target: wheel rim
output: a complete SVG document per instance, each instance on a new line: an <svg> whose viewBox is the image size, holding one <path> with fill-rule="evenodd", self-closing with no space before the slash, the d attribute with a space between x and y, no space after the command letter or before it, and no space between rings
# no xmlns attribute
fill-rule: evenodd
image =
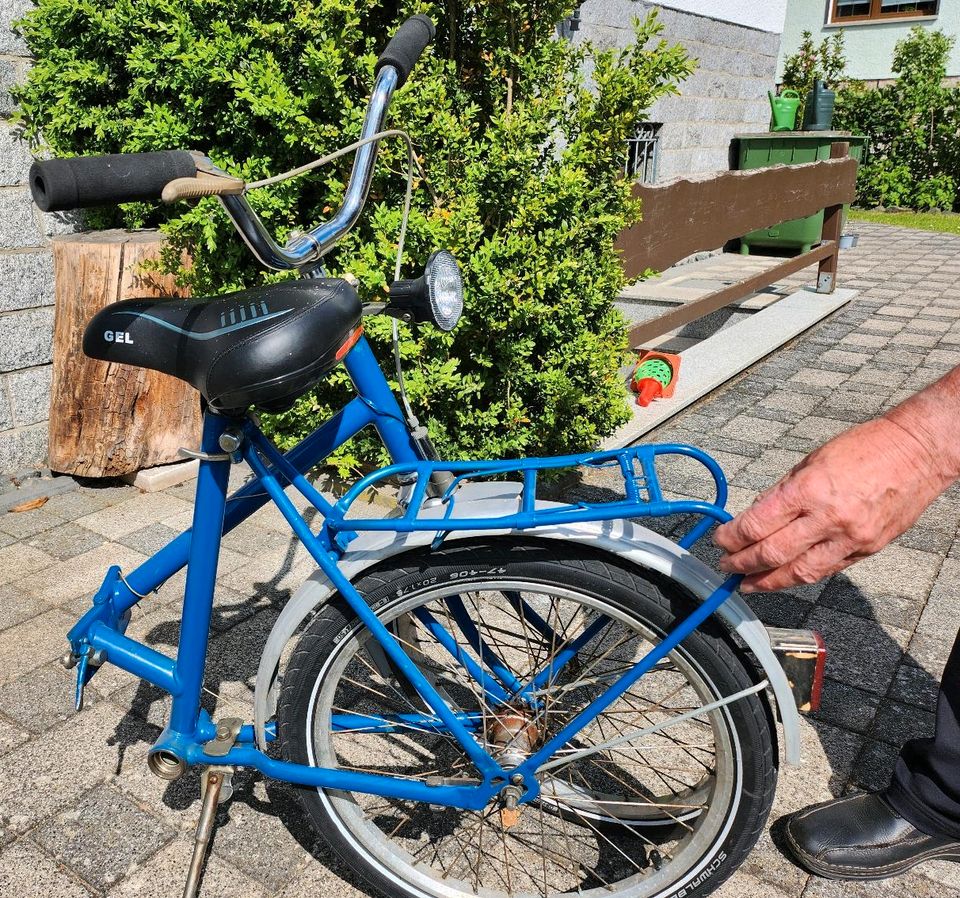
<svg viewBox="0 0 960 898"><path fill-rule="evenodd" d="M720 698L708 676L683 650L676 650L583 730L569 752L667 722L664 729L542 774L540 798L524 807L517 824L508 827L497 803L478 812L442 809L361 794L320 791L320 798L341 834L385 877L407 892L427 896L481 895L539 898L569 892L648 898L688 881L702 871L727 833L739 800L740 750L727 706L671 726L670 720ZM455 709L483 716L478 735L508 768L523 759L648 650L661 634L610 600L581 591L527 582L499 580L421 589L384 604L377 613ZM426 710L396 676L366 630L347 628L318 675L307 713L308 755L311 763L412 778L478 779L476 771L452 736L407 729L400 733L333 732L329 726L334 714L352 713L374 718ZM477 662L480 658L451 617L449 602L458 595L482 638L522 683L603 615L610 621L537 695L541 707L530 711L490 700L425 630L415 612L429 611ZM535 615L550 626L550 639L533 624Z"/></svg>

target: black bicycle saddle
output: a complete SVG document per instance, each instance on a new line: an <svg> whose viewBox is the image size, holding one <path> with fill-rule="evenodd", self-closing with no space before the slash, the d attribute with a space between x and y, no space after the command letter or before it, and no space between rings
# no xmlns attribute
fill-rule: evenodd
<svg viewBox="0 0 960 898"><path fill-rule="evenodd" d="M214 411L239 412L253 406L269 411L283 411L335 366L361 322L362 306L353 286L339 279L303 279L210 298L170 299L129 299L109 305L96 314L84 331L83 352L91 358L154 369L186 381L199 390Z"/></svg>

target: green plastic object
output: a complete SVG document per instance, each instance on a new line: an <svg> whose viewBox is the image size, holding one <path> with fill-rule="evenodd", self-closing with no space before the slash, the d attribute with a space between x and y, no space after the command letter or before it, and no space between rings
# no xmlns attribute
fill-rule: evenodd
<svg viewBox="0 0 960 898"><path fill-rule="evenodd" d="M661 359L655 358L644 361L636 370L633 378L636 383L648 377L657 381L664 387L668 387L673 377L673 372L671 367L668 363Z"/></svg>
<svg viewBox="0 0 960 898"><path fill-rule="evenodd" d="M832 125L836 93L828 89L823 81L817 80L814 84L813 88L808 94L806 99L802 126L805 131L828 131Z"/></svg>
<svg viewBox="0 0 960 898"><path fill-rule="evenodd" d="M861 163L866 155L868 138L843 132L831 131L800 132L761 133L737 135L738 147L738 169L745 170L784 164L797 164L829 159L831 143L849 142L851 156ZM749 255L753 248L777 248L807 251L820 241L823 223L823 211L805 218L792 220L771 227L750 232L741 238L740 254Z"/></svg>
<svg viewBox="0 0 960 898"><path fill-rule="evenodd" d="M795 128L798 109L800 102L800 95L792 89L786 89L778 96L771 91L767 92L772 111L771 132L791 131Z"/></svg>

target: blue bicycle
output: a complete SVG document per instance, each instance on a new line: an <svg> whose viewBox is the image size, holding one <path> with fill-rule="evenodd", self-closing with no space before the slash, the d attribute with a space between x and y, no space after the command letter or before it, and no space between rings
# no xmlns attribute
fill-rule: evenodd
<svg viewBox="0 0 960 898"><path fill-rule="evenodd" d="M425 432L395 398L362 333L363 314L383 314L451 329L462 311L462 286L456 262L446 250L432 254L421 279L394 282L387 305L364 307L350 282L326 277L318 260L355 222L366 200L377 150L390 100L434 35L430 20L417 15L401 27L378 61L376 83L356 153L344 205L328 222L279 246L246 201L247 186L195 153L169 152L45 161L30 172L34 198L44 211L138 200L216 195L257 258L269 268L299 270L300 280L208 299L126 300L102 309L87 326L83 351L97 359L152 368L189 381L203 396L204 419L195 504L193 526L134 571L111 567L90 608L71 630L65 664L76 667L78 708L87 683L103 664L115 664L172 694L170 721L149 755L152 772L172 781L193 764L202 768L203 803L184 895L196 893L218 801L229 798L231 773L240 766L298 785L309 819L351 869L380 893L415 898L578 895L641 898L709 893L743 861L764 825L773 797L779 755L774 715L780 716L786 761L799 762L798 705L816 704L824 652L814 633L767 630L735 594L738 578L721 579L688 551L715 523L727 520L725 479L715 460L693 446L650 445L557 458L452 463L438 460ZM200 702L221 536L272 499L315 561L318 569L285 606L264 648L256 679L254 720L212 719ZM349 371L357 396L297 447L282 455L260 431L251 411L284 409L340 363ZM376 428L394 463L361 479L335 505L325 500L305 474L368 425ZM177 657L169 657L125 635L131 610L185 565L187 572ZM578 466L614 468L622 478L623 498L601 502L550 502L536 496L541 472ZM658 464L681 456L706 466L717 488L713 502L668 500L658 480ZM384 517L360 517L353 506L364 490L389 481L399 486L396 508ZM677 544L636 523L637 518L690 515L696 524ZM230 465L243 459L255 477L228 498ZM286 493L292 488L317 509L319 525L310 527Z"/></svg>

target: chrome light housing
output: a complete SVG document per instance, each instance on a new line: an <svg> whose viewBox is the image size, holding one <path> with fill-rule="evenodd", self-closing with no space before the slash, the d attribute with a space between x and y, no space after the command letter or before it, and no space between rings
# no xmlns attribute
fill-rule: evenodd
<svg viewBox="0 0 960 898"><path fill-rule="evenodd" d="M464 293L462 276L457 262L452 253L447 250L441 250L433 253L428 260L424 275L433 323L440 329L448 332L453 330L462 316L464 305Z"/></svg>

